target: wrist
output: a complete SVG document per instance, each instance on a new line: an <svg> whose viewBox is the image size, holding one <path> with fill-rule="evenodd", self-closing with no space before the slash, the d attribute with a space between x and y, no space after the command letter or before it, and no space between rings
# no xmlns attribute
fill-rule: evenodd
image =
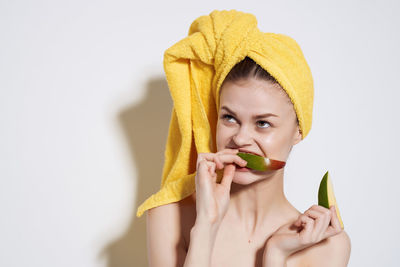
<svg viewBox="0 0 400 267"><path fill-rule="evenodd" d="M289 255L283 252L275 246L272 242L268 242L265 249L264 253L264 257L263 261L264 261L263 267L282 267L286 266L286 261Z"/></svg>
<svg viewBox="0 0 400 267"><path fill-rule="evenodd" d="M219 224L213 224L197 219L196 219L195 223L192 228L190 234L193 235L199 235L214 236L218 230L219 226Z"/></svg>
<svg viewBox="0 0 400 267"><path fill-rule="evenodd" d="M199 214L197 214L194 226L196 226L199 228L206 229L204 228L213 229L217 229L221 223L221 221L216 219L217 218L213 219L209 218L210 217L205 215Z"/></svg>

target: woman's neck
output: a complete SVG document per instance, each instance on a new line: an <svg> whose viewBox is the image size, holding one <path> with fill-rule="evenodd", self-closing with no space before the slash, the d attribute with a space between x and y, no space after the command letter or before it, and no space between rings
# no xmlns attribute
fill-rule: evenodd
<svg viewBox="0 0 400 267"><path fill-rule="evenodd" d="M258 229L263 228L281 224L286 219L295 213L295 209L285 197L283 189L283 177L284 169L275 172L268 177L248 185L243 185L232 183L231 188L231 195L230 206L228 210L229 216L230 218L240 224L242 224L246 231L250 236L258 232Z"/></svg>

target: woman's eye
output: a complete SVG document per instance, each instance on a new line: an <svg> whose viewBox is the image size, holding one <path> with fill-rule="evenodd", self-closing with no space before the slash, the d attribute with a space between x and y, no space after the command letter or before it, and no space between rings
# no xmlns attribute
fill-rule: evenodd
<svg viewBox="0 0 400 267"><path fill-rule="evenodd" d="M270 125L267 121L259 121L257 122L262 123L260 124L265 126L266 127L260 127L263 128L267 128L270 126L266 126L267 125L265 124Z"/></svg>
<svg viewBox="0 0 400 267"><path fill-rule="evenodd" d="M235 122L235 118L234 118L230 115L226 114L222 116L223 119L230 122Z"/></svg>

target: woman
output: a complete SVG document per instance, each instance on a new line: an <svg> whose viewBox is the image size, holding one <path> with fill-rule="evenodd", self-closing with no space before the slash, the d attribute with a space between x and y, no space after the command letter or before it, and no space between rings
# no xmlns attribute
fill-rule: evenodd
<svg viewBox="0 0 400 267"><path fill-rule="evenodd" d="M315 204L302 214L288 202L284 194L283 187L284 168L264 172L243 168L247 163L236 154L241 151L255 154L277 160L286 161L293 146L304 138L298 116L301 112L297 106L297 111L286 91L276 78L249 57L245 57L231 69L221 84L218 94L218 115L216 127L216 153L197 153L195 180L195 192L182 200L148 209L147 216L148 255L150 267L165 266L182 266L187 267L202 266L347 266L350 254L350 239L341 227L333 205L330 209ZM223 172L221 182L216 181L219 170Z"/></svg>

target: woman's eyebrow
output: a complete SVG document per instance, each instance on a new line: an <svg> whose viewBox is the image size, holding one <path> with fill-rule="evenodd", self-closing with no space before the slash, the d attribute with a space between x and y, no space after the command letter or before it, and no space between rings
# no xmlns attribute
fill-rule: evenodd
<svg viewBox="0 0 400 267"><path fill-rule="evenodd" d="M280 117L275 114L271 113L264 113L266 114L262 114L253 116L254 119L262 118L267 117L272 117L270 116L276 117ZM221 109L224 109L235 116L237 116L236 113L231 110L227 107L226 106L222 106Z"/></svg>

